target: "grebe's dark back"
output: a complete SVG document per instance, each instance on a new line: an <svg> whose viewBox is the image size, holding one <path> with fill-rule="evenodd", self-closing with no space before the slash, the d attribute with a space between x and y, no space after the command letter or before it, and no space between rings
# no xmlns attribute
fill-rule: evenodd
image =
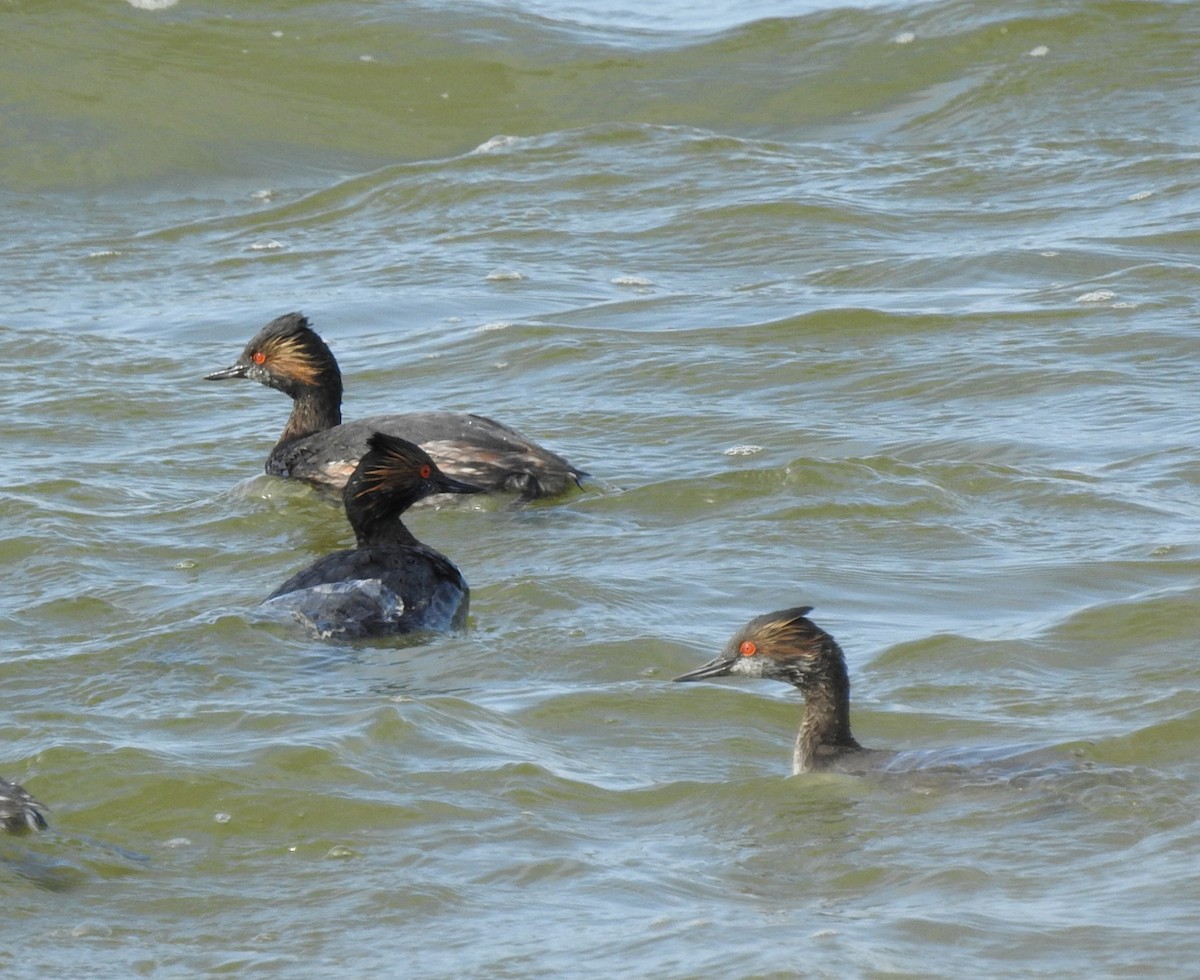
<svg viewBox="0 0 1200 980"><path fill-rule="evenodd" d="M31 830L41 830L47 828L46 814L47 808L35 799L21 786L0 778L0 829L15 833Z"/></svg>

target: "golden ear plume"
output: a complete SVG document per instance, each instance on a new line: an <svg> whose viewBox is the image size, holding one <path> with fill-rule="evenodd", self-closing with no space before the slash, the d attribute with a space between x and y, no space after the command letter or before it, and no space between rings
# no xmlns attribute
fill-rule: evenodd
<svg viewBox="0 0 1200 980"><path fill-rule="evenodd" d="M321 376L321 368L310 349L299 336L284 336L270 339L264 346L263 351L273 370L306 385L315 386L319 383Z"/></svg>

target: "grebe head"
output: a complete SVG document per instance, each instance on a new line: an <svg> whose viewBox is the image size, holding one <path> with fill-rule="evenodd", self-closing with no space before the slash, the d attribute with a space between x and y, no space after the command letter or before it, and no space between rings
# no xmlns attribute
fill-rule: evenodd
<svg viewBox="0 0 1200 980"><path fill-rule="evenodd" d="M342 382L338 365L328 347L311 327L307 318L299 313L289 313L271 321L252 338L234 364L205 376L205 380L223 380L231 378L248 378L281 391L295 399L310 391L318 391L340 405L342 393Z"/></svg>
<svg viewBox="0 0 1200 980"><path fill-rule="evenodd" d="M364 454L343 490L343 500L347 514L356 529L384 522L396 517L422 498L437 493L453 493L468 494L483 492L483 488L454 479L444 474L425 451L418 446L406 440L377 431L368 440L369 451Z"/></svg>
<svg viewBox="0 0 1200 980"><path fill-rule="evenodd" d="M836 643L830 635L806 618L812 607L796 607L755 617L735 634L718 657L696 669L675 678L676 681L689 681L734 674L783 681L805 689L816 679L827 674L832 664L841 664L844 673L844 659Z"/></svg>
<svg viewBox="0 0 1200 980"><path fill-rule="evenodd" d="M795 607L756 617L734 635L720 656L706 664L674 679L681 682L734 674L778 680L792 684L802 692L805 700L805 717L797 736L793 756L793 774L827 766L838 757L849 752L861 752L862 748L851 734L849 716L849 683L843 653L834 638L806 618L812 607Z"/></svg>

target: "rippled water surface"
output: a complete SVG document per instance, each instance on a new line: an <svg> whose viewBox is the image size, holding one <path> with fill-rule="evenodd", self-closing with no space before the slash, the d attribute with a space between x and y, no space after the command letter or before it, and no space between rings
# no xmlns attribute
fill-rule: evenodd
<svg viewBox="0 0 1200 980"><path fill-rule="evenodd" d="M1 14L0 262L4 475L0 498L0 768L52 808L48 834L0 839L0 973L14 977L238 974L605 977L1195 975L1200 732L1200 410L1195 302L1200 191L1200 7L1166 2L781 4L429 3L13 2ZM520 508L492 498L412 513L413 531L457 562L472 586L471 631L426 642L320 643L257 604L293 571L351 538L339 509L309 489L261 474L289 407L284 396L249 383L203 383L268 319L299 308L340 358L350 416L421 407L484 411L525 431L593 474L581 493ZM670 678L707 660L751 615L804 603L847 651L859 741L900 753L877 776L787 776L801 700L789 687L734 679L674 686Z"/></svg>

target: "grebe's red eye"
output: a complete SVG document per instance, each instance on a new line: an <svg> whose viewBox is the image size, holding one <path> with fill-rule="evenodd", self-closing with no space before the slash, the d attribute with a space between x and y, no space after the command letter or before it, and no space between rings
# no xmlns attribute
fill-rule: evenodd
<svg viewBox="0 0 1200 980"><path fill-rule="evenodd" d="M264 363L266 359L266 355L261 351L257 351L252 355L252 359L255 364L260 365Z"/></svg>
<svg viewBox="0 0 1200 980"><path fill-rule="evenodd" d="M432 473L432 469L430 465L426 464L421 467L420 472L421 479L429 479Z"/></svg>
<svg viewBox="0 0 1200 980"><path fill-rule="evenodd" d="M757 648L756 644L748 640L741 643L739 650L740 654L747 657L755 655L757 652Z"/></svg>

